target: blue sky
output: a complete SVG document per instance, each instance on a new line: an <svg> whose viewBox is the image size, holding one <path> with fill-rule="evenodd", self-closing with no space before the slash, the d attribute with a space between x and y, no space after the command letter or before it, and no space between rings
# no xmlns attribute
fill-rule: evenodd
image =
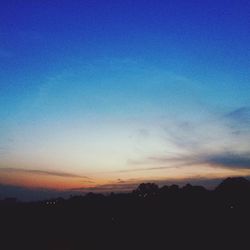
<svg viewBox="0 0 250 250"><path fill-rule="evenodd" d="M26 171L33 176L38 171L44 171L43 177L52 173L47 179L53 176L54 171L91 176L93 186L115 183L122 179L127 183L145 180L176 180L182 178L214 178L232 175L249 175L250 162L249 158L250 92L250 31L250 1L149 1L108 1L71 1L67 0L57 1L10 1L0 2L0 161L1 183L8 185L40 186L58 187L52 180L41 181L41 175L37 176L34 183L21 175ZM56 183L60 182L60 187L74 188L82 185L89 186L90 182L66 180L59 173Z"/></svg>

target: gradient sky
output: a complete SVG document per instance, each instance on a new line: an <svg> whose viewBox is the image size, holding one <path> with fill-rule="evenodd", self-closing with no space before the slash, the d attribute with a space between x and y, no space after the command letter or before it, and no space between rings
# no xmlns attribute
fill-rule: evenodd
<svg viewBox="0 0 250 250"><path fill-rule="evenodd" d="M207 180L239 175L250 176L250 2L241 0L182 1L174 0L112 0L73 0L44 1L35 0L17 1L9 0L0 2L0 184L29 187L75 190L85 190L128 189L136 183L144 181L166 182Z"/></svg>

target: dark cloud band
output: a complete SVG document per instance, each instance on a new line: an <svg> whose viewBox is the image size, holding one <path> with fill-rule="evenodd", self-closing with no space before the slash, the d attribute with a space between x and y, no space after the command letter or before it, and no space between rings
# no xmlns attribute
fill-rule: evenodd
<svg viewBox="0 0 250 250"><path fill-rule="evenodd" d="M22 173L26 173L42 175L47 175L60 177L77 178L84 178L89 179L89 177L68 173L57 171L52 171L40 170L28 169L10 168L0 168L0 172L5 172Z"/></svg>

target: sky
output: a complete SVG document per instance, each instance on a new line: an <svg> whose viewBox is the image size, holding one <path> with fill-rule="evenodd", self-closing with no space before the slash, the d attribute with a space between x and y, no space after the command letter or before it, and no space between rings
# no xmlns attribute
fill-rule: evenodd
<svg viewBox="0 0 250 250"><path fill-rule="evenodd" d="M158 0L73 0L25 0L10 0L0 2L0 197L8 195L8 190L19 190L88 191L128 191L140 182L154 182L159 184L188 182L212 185L213 181L230 176L250 176L250 2L246 0L206 0L202 1Z"/></svg>

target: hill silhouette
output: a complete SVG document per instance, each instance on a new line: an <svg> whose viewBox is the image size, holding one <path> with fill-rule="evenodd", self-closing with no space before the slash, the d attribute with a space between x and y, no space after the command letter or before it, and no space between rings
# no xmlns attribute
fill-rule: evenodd
<svg viewBox="0 0 250 250"><path fill-rule="evenodd" d="M243 249L243 244L248 241L248 227L250 220L250 183L246 178L229 178L225 180L213 190L208 190L201 186L195 186L188 184L182 187L175 185L159 187L153 183L141 183L132 193L107 195L91 193L84 196L73 196L68 199L61 198L29 203L19 202L14 199L4 199L0 203L1 239L0 248L5 250L12 249L58 249L62 250L77 249L189 249L226 249L230 248Z"/></svg>
<svg viewBox="0 0 250 250"><path fill-rule="evenodd" d="M236 192L243 191L241 192L249 191L250 189L250 181L242 177L236 177L232 178L230 177L222 181L222 183L218 185L219 186L215 189L218 191L229 192Z"/></svg>

